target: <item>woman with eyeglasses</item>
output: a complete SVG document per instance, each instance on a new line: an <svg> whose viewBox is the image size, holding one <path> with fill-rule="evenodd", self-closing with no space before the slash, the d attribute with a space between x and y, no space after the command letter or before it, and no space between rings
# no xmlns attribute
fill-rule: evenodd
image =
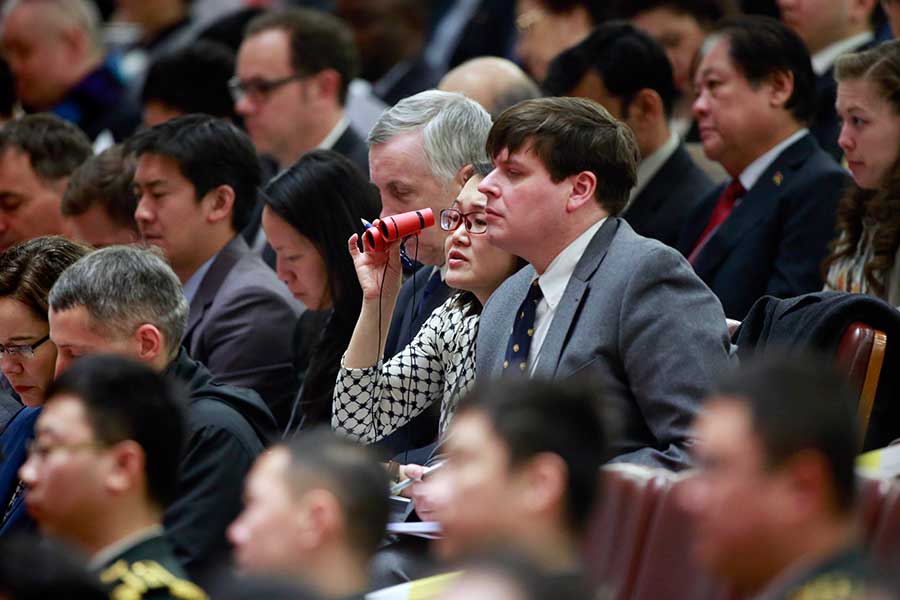
<svg viewBox="0 0 900 600"><path fill-rule="evenodd" d="M57 351L49 337L48 306L49 291L59 276L66 268L91 251L89 247L55 236L37 238L14 246L0 254L0 365L7 387L15 391L24 406L13 418L0 436L0 536L29 527L33 522L26 516L23 500L24 490L18 478L18 469L25 461L28 444L34 436L33 427L39 415L45 392L54 377Z"/></svg>
<svg viewBox="0 0 900 600"><path fill-rule="evenodd" d="M363 293L363 306L342 363L334 393L332 425L336 429L366 443L377 441L404 425L434 402L441 402L440 434L446 430L458 400L475 381L475 342L481 308L496 288L524 264L520 259L489 244L485 233L487 226L484 217L486 197L476 189L478 184L493 167L489 164L478 164L451 207L440 212L439 224L449 233L445 242L446 284L460 290L434 311L408 346L386 362L380 361L401 280L398 243L384 253L363 253L358 250L356 234L349 239L349 246Z"/></svg>

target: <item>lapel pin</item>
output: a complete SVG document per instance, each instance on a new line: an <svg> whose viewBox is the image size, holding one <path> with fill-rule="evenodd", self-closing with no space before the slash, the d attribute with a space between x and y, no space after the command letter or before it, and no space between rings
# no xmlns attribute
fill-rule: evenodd
<svg viewBox="0 0 900 600"><path fill-rule="evenodd" d="M777 187L781 185L784 178L783 174L779 171L778 171L774 174L773 179L773 181Z"/></svg>

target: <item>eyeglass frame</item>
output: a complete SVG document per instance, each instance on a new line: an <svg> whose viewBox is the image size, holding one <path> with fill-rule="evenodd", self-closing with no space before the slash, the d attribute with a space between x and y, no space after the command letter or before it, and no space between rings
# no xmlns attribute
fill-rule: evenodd
<svg viewBox="0 0 900 600"><path fill-rule="evenodd" d="M25 358L29 359L34 358L35 350L50 339L50 335L48 334L31 344L18 345L14 344L0 344L0 357L4 356L8 356L11 358Z"/></svg>
<svg viewBox="0 0 900 600"><path fill-rule="evenodd" d="M485 223L483 231L473 231L471 222L469 217L473 215L481 215L485 214L484 211L474 211L467 213L463 213L456 209L452 208L448 208L440 211L439 216L439 225L442 230L450 232L454 231L459 228L460 224L464 224L467 233L475 235L480 235L486 233L487 229L487 224ZM460 220L454 227L450 228L444 227L444 217L445 213L448 214L453 213L459 216Z"/></svg>
<svg viewBox="0 0 900 600"><path fill-rule="evenodd" d="M228 80L227 86L233 102L237 103L246 98L255 103L266 99L275 91L286 84L308 78L306 74L295 73L279 79L273 79L253 78L243 81L236 75ZM253 92L248 87L254 88Z"/></svg>
<svg viewBox="0 0 900 600"><path fill-rule="evenodd" d="M60 450L67 450L73 452L78 450L87 449L102 450L110 447L110 445L99 441L88 441L68 443L48 444L40 444L36 438L32 438L26 442L26 460L34 460L43 463L54 453Z"/></svg>

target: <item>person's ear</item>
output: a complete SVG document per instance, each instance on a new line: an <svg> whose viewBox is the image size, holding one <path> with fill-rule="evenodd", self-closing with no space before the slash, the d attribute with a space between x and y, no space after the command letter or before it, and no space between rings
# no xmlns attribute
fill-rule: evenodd
<svg viewBox="0 0 900 600"><path fill-rule="evenodd" d="M629 106L629 120L639 125L656 123L665 118L665 111L662 99L657 91L647 88L643 88L635 96Z"/></svg>
<svg viewBox="0 0 900 600"><path fill-rule="evenodd" d="M302 509L296 512L296 518L302 521L298 530L298 543L307 550L315 550L334 540L343 531L343 522L341 508L333 493L327 490L319 488L305 493L302 499Z"/></svg>
<svg viewBox="0 0 900 600"><path fill-rule="evenodd" d="M137 353L137 358L143 362L152 363L157 357L165 352L165 343L161 332L156 326L146 323L141 325L136 329L133 337L136 343Z"/></svg>
<svg viewBox="0 0 900 600"><path fill-rule="evenodd" d="M530 514L547 514L558 509L565 510L566 481L568 477L568 468L562 458L556 454L545 452L537 455L530 459L527 464L522 467L523 488L520 492L522 504Z"/></svg>
<svg viewBox="0 0 900 600"><path fill-rule="evenodd" d="M780 504L787 523L798 523L808 521L810 515L834 510L834 484L826 459L819 451L805 450L798 453L789 459L779 469L784 482L784 500Z"/></svg>
<svg viewBox="0 0 900 600"><path fill-rule="evenodd" d="M597 186L597 179L595 173L588 171L583 171L570 177L572 188L566 203L566 211L571 213L581 208L590 202L596 202L595 193Z"/></svg>
<svg viewBox="0 0 900 600"><path fill-rule="evenodd" d="M462 188L475 172L474 166L471 164L466 164L458 170L454 180L458 185Z"/></svg>
<svg viewBox="0 0 900 600"><path fill-rule="evenodd" d="M771 74L768 79L770 105L774 108L784 107L792 96L794 88L794 74L790 71L779 70Z"/></svg>
<svg viewBox="0 0 900 600"><path fill-rule="evenodd" d="M225 221L230 223L235 200L235 193L232 187L228 185L220 185L208 192L202 201L206 208L206 219L208 223L213 224Z"/></svg>
<svg viewBox="0 0 900 600"><path fill-rule="evenodd" d="M341 76L335 69L324 69L311 78L314 85L316 98L322 98L333 99L336 103L340 94L341 80Z"/></svg>
<svg viewBox="0 0 900 600"><path fill-rule="evenodd" d="M143 448L136 442L131 439L118 443L108 450L111 468L106 478L106 486L108 491L114 495L120 495L138 486L144 477L146 457Z"/></svg>

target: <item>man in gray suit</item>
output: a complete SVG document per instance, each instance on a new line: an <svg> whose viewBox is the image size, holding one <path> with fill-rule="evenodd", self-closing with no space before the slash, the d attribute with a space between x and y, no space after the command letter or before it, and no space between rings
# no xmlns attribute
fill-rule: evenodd
<svg viewBox="0 0 900 600"><path fill-rule="evenodd" d="M718 375L730 365L731 346L721 305L680 254L661 243L637 235L625 221L615 216L625 205L635 181L639 154L633 133L597 103L581 98L545 98L523 102L505 112L492 127L486 147L496 167L478 187L488 198L486 214L490 242L529 261L530 265L509 279L493 294L482 314L477 346L477 372L480 379L509 375L559 378L588 373L598 377L622 422L621 434L613 442L614 460L678 469L688 465L689 426Z"/></svg>
<svg viewBox="0 0 900 600"><path fill-rule="evenodd" d="M181 342L193 358L207 366L220 382L255 389L270 408L280 426L286 424L299 384L292 362L292 332L303 307L238 234L248 220L256 202L261 176L260 166L251 140L229 122L202 115L188 115L160 124L136 136L130 144L138 159L134 178L138 204L134 215L144 241L161 248L182 283L190 308L187 327Z"/></svg>

